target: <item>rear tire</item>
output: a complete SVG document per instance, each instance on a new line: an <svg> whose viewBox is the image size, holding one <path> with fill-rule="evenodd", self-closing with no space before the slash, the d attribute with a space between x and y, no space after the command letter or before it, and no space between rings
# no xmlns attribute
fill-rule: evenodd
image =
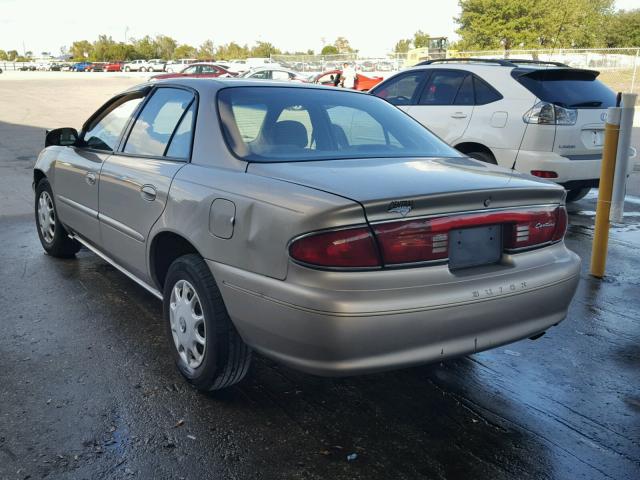
<svg viewBox="0 0 640 480"><path fill-rule="evenodd" d="M178 369L188 382L200 391L213 391L228 387L241 381L247 373L251 359L251 349L245 344L236 330L228 314L220 292L211 272L203 259L194 253L177 258L170 266L165 280L163 306L164 319L170 343Z"/></svg>
<svg viewBox="0 0 640 480"><path fill-rule="evenodd" d="M590 192L591 188L589 187L585 187L583 188L579 188L571 189L567 190L566 202L575 202L580 200L586 196Z"/></svg>
<svg viewBox="0 0 640 480"><path fill-rule="evenodd" d="M496 165L497 163L494 157L489 153L480 151L476 151L474 152L470 152L466 153L467 156L474 159L481 161L485 163Z"/></svg>
<svg viewBox="0 0 640 480"><path fill-rule="evenodd" d="M81 247L79 243L69 237L67 231L59 221L55 205L53 192L47 179L43 177L37 185L35 193L35 210L36 224L39 238L43 248L49 255L60 258L69 258L74 256L78 252Z"/></svg>

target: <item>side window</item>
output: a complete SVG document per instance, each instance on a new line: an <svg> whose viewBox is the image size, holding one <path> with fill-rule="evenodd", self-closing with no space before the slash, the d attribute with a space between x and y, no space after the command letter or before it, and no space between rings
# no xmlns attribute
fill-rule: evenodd
<svg viewBox="0 0 640 480"><path fill-rule="evenodd" d="M188 67L183 70L182 73L189 74L195 74L196 72L196 68L198 67L192 66L190 67Z"/></svg>
<svg viewBox="0 0 640 480"><path fill-rule="evenodd" d="M443 70L435 70L425 87L419 102L422 105L452 105L457 94L465 77L469 74L465 71Z"/></svg>
<svg viewBox="0 0 640 480"><path fill-rule="evenodd" d="M205 66L202 66L200 74L201 73L217 73L218 71L215 67L208 65L203 65Z"/></svg>
<svg viewBox="0 0 640 480"><path fill-rule="evenodd" d="M388 142L381 124L365 111L360 110L344 106L335 106L327 110L331 123L332 133L339 147L363 145L374 145L387 144Z"/></svg>
<svg viewBox="0 0 640 480"><path fill-rule="evenodd" d="M475 103L478 105L483 105L499 100L503 98L501 94L483 80L475 76L474 75L475 99Z"/></svg>
<svg viewBox="0 0 640 480"><path fill-rule="evenodd" d="M417 71L401 75L392 79L379 88L375 90L374 94L382 98L395 105L410 105L415 103L415 98L418 88L426 74L424 71Z"/></svg>
<svg viewBox="0 0 640 480"><path fill-rule="evenodd" d="M187 91L173 88L158 88L146 104L137 119L130 133L123 152L138 155L163 156L173 133L186 110L190 105L193 99L193 94Z"/></svg>
<svg viewBox="0 0 640 480"><path fill-rule="evenodd" d="M127 123L135 110L143 99L143 94L134 94L136 95L123 97L117 100L113 103L97 118L93 122L85 132L83 137L86 147L99 150L112 151L116 148L121 135Z"/></svg>
<svg viewBox="0 0 640 480"><path fill-rule="evenodd" d="M188 111L183 116L178 127L172 137L170 145L167 151L166 156L174 158L188 159L190 155L192 137L193 137L194 120L195 114L196 102L194 101Z"/></svg>
<svg viewBox="0 0 640 480"><path fill-rule="evenodd" d="M263 71L259 71L255 73L250 76L251 78L262 79L268 79L269 77L269 71L265 70Z"/></svg>
<svg viewBox="0 0 640 480"><path fill-rule="evenodd" d="M473 76L469 73L464 79L460 87L454 100L454 105L474 105L475 102L474 97Z"/></svg>
<svg viewBox="0 0 640 480"><path fill-rule="evenodd" d="M290 78L289 74L287 72L275 70L271 72L272 74L272 79L275 80L289 80Z"/></svg>

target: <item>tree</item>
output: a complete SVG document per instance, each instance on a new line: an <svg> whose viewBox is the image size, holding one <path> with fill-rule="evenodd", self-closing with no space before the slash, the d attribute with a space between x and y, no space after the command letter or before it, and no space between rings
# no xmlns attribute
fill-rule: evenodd
<svg viewBox="0 0 640 480"><path fill-rule="evenodd" d="M351 53L355 53L358 51L353 49L350 45L349 41L344 37L339 37L335 40L334 45L338 51L339 54Z"/></svg>
<svg viewBox="0 0 640 480"><path fill-rule="evenodd" d="M640 46L640 9L635 9L627 11L621 10L617 12L609 17L605 28L604 39L605 45L608 47L622 48L627 47L636 47Z"/></svg>
<svg viewBox="0 0 640 480"><path fill-rule="evenodd" d="M98 39L93 43L93 47L92 52L90 57L92 61L110 61L119 59L114 56L115 53L114 50L116 43L110 36L103 35L99 35Z"/></svg>
<svg viewBox="0 0 640 480"><path fill-rule="evenodd" d="M242 46L234 42L230 42L230 43L219 46L216 51L216 57L222 59L228 60L239 59L246 59L249 55L249 49L247 45Z"/></svg>
<svg viewBox="0 0 640 480"><path fill-rule="evenodd" d="M197 58L203 60L213 60L215 56L215 48L212 40L207 40L202 43L198 49L197 54Z"/></svg>
<svg viewBox="0 0 640 480"><path fill-rule="evenodd" d="M339 52L337 48L333 45L327 45L323 47L321 51L321 55L335 55L339 54Z"/></svg>
<svg viewBox="0 0 640 480"><path fill-rule="evenodd" d="M148 59L152 58L157 57L157 46L151 37L147 35L141 39L137 40L132 39L132 44L134 48L134 56L139 59Z"/></svg>
<svg viewBox="0 0 640 480"><path fill-rule="evenodd" d="M407 53L411 47L411 40L409 39L402 39L397 42L396 43L393 50L396 53Z"/></svg>
<svg viewBox="0 0 640 480"><path fill-rule="evenodd" d="M74 60L84 60L92 55L93 50L93 46L90 42L86 40L76 41L71 45L70 52L71 55Z"/></svg>
<svg viewBox="0 0 640 480"><path fill-rule="evenodd" d="M15 50L9 50L7 53L8 61L15 61L18 56L18 52Z"/></svg>
<svg viewBox="0 0 640 480"><path fill-rule="evenodd" d="M177 46L173 53L173 59L186 58L192 58L196 57L197 52L195 47L185 44Z"/></svg>
<svg viewBox="0 0 640 480"><path fill-rule="evenodd" d="M418 48L429 47L429 38L430 38L428 33L425 33L421 30L416 31L414 34L413 44L414 48Z"/></svg>
<svg viewBox="0 0 640 480"><path fill-rule="evenodd" d="M273 55L281 54L281 52L278 48L274 47L271 43L262 41L258 41L255 46L251 49L250 54L251 57L267 58Z"/></svg>
<svg viewBox="0 0 640 480"><path fill-rule="evenodd" d="M565 0L561 2L554 0L460 0L461 14L455 21L461 26L457 31L461 38L459 45L461 49L500 49L554 47L593 47L603 43L602 36L603 25L612 8L613 0Z"/></svg>
<svg viewBox="0 0 640 480"><path fill-rule="evenodd" d="M9 57L6 51L2 50L0 50L0 60L6 61L9 60Z"/></svg>
<svg viewBox="0 0 640 480"><path fill-rule="evenodd" d="M177 41L171 37L164 35L158 35L155 39L156 48L158 57L167 60L173 58L175 50L177 46Z"/></svg>

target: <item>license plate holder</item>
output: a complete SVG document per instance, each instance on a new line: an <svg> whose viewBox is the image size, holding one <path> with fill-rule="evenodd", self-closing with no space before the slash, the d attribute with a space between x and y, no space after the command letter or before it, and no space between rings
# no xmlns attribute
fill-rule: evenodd
<svg viewBox="0 0 640 480"><path fill-rule="evenodd" d="M455 270L496 263L499 262L502 256L502 228L499 224L486 226L451 230L449 234L449 266L450 270Z"/></svg>

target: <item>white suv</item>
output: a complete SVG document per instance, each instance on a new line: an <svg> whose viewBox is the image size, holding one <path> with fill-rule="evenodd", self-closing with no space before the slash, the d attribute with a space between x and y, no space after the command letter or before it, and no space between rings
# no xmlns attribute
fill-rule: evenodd
<svg viewBox="0 0 640 480"><path fill-rule="evenodd" d="M137 71L141 72L152 71L152 67L148 60L138 59L139 60L134 60L123 65L123 70L127 72L132 71Z"/></svg>
<svg viewBox="0 0 640 480"><path fill-rule="evenodd" d="M441 59L429 61L394 75L372 89L371 93L387 100L400 108L430 129L451 145L473 158L549 179L563 185L568 190L567 201L575 201L585 196L590 188L598 186L607 107L615 106L616 94L597 79L599 72L572 68L560 63L524 60Z"/></svg>

